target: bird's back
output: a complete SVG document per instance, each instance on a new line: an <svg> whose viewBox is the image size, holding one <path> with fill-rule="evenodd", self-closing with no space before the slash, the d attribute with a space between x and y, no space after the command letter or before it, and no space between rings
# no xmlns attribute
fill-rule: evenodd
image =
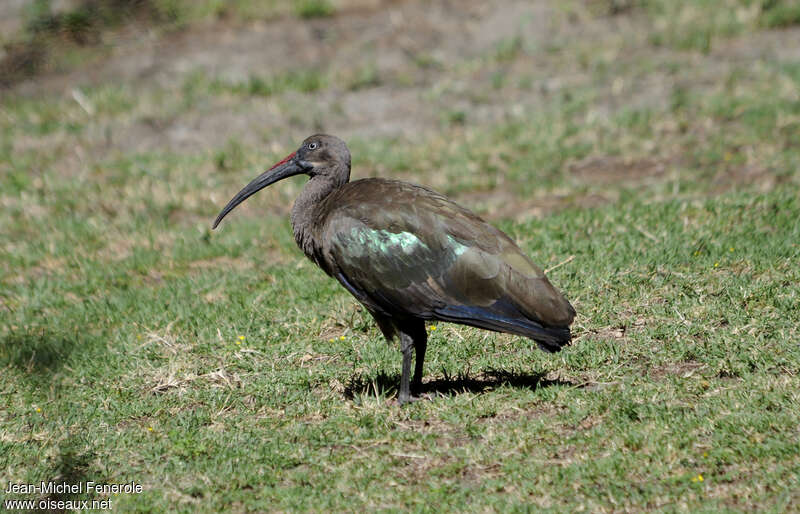
<svg viewBox="0 0 800 514"><path fill-rule="evenodd" d="M551 285L540 268L529 259L508 236L469 211L430 189L399 181L380 179L365 179L346 184L333 192L316 208L317 226L315 259L326 272L335 277L371 311L395 317L415 317L456 322L533 338L552 351L569 341L569 326L576 312L561 293Z"/></svg>

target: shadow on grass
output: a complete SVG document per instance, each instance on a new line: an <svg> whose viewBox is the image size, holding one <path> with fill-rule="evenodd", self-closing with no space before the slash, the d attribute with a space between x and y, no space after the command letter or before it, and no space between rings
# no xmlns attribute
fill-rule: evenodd
<svg viewBox="0 0 800 514"><path fill-rule="evenodd" d="M24 332L12 332L0 337L0 366L11 365L31 375L42 375L54 373L61 367L70 355L79 345L77 340L78 334L70 335L52 333L45 328Z"/></svg>
<svg viewBox="0 0 800 514"><path fill-rule="evenodd" d="M96 458L96 454L90 451L91 445L86 441L81 441L79 437L71 436L60 444L58 454L55 458L53 474L51 481L59 484L64 483L72 485L85 483L89 480L97 482L105 482L91 473L91 462ZM69 491L53 491L45 495L42 499L57 501L63 501L89 498L94 495L89 494L84 490L83 494L75 494ZM59 510L51 510L51 512L59 512Z"/></svg>
<svg viewBox="0 0 800 514"><path fill-rule="evenodd" d="M560 380L549 380L544 378L544 373L528 373L498 369L490 369L471 375L467 372L460 372L455 376L450 376L445 372L444 378L439 378L423 382L419 394L437 396L448 396L466 392L473 393L481 393L493 390L504 385L516 388L534 390L545 387L556 386L577 386L572 382ZM384 371L373 377L359 375L352 378L345 388L344 393L345 397L350 400L362 395L385 395L394 394L399 388L400 374L387 375Z"/></svg>

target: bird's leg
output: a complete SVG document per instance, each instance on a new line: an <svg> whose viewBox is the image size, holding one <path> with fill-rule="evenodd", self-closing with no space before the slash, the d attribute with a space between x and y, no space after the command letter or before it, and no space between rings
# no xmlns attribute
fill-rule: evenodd
<svg viewBox="0 0 800 514"><path fill-rule="evenodd" d="M424 357L427 345L427 334L425 329L424 320L412 319L396 325L400 336L401 350L403 357L400 391L398 401L402 404L415 400L420 390L422 380ZM412 349L416 354L416 360L413 381L410 380L411 369ZM413 391L414 396L410 395Z"/></svg>
<svg viewBox="0 0 800 514"><path fill-rule="evenodd" d="M409 333L402 331L400 335L401 350L403 358L402 363L402 370L399 396L398 400L401 405L411 401L410 388L410 376L412 353L414 345L414 341L412 337Z"/></svg>
<svg viewBox="0 0 800 514"><path fill-rule="evenodd" d="M427 334L423 320L417 319L394 320L389 317L370 310L369 312L374 318L387 341L391 342L394 337L399 336L401 351L403 356L400 389L398 400L401 405L416 399L416 395L420 393L423 371L423 366L427 343ZM416 359L413 380L411 378L411 367L412 351L416 352Z"/></svg>
<svg viewBox="0 0 800 514"><path fill-rule="evenodd" d="M387 341L387 343L391 343L397 334L397 331L394 324L390 318L381 314L368 310L375 320L379 328Z"/></svg>

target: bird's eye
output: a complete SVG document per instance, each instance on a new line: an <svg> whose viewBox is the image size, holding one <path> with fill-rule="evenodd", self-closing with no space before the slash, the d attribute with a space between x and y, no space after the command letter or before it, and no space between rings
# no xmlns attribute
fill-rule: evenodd
<svg viewBox="0 0 800 514"><path fill-rule="evenodd" d="M314 142L310 143L308 143L307 148L310 150L314 150L318 147L318 143Z"/></svg>

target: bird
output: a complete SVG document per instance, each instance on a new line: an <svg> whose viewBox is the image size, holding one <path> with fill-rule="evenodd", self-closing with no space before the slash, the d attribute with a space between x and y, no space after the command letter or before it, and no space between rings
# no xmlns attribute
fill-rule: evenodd
<svg viewBox="0 0 800 514"><path fill-rule="evenodd" d="M260 190L285 178L303 174L309 177L292 207L290 218L295 241L306 256L329 276L333 277L371 314L388 343L398 339L403 361L397 402L402 405L420 398L427 341L426 321L450 322L530 338L545 352L557 352L571 341L570 327L577 313L568 300L508 235L443 195L426 187L392 179L368 178L350 181L351 155L346 143L333 135L315 134L305 139L300 147L243 187L219 213L211 229L216 229L227 213ZM410 379L412 351L415 355L414 374Z"/></svg>

